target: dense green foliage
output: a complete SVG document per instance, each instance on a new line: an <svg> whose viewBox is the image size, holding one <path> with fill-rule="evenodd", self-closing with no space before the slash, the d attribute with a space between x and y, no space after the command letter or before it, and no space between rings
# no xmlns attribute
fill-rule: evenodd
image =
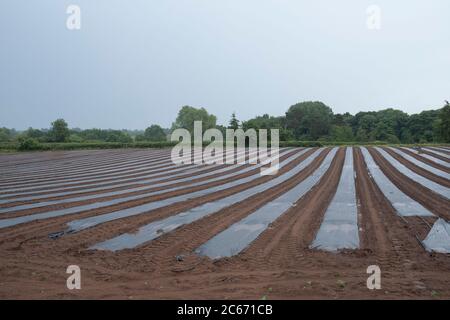
<svg viewBox="0 0 450 320"><path fill-rule="evenodd" d="M112 142L129 143L133 142L133 138L127 133L123 131L119 130L114 130L108 129L110 130L99 129L93 128L95 129L90 129L84 130L77 132L73 132L70 138L70 142L84 142L89 141L93 142L97 141L108 142Z"/></svg>
<svg viewBox="0 0 450 320"><path fill-rule="evenodd" d="M145 130L144 134L136 136L136 141L154 141L152 142L159 141L164 141L168 140L166 136L166 134L163 128L158 125L154 124L149 127Z"/></svg>
<svg viewBox="0 0 450 320"><path fill-rule="evenodd" d="M36 139L27 137L20 137L18 141L18 144L17 149L21 151L30 150L37 150L40 148L40 144L39 143Z"/></svg>
<svg viewBox="0 0 450 320"><path fill-rule="evenodd" d="M280 129L280 140L285 141L293 140L308 141L322 141L359 142L363 143L381 141L393 144L402 143L450 143L450 107L448 103L440 110L424 111L418 114L409 115L400 110L390 108L374 112L360 112L355 115L347 114L334 114L330 108L321 102L302 102L290 107L285 116L273 117L268 115L258 116L243 123L242 127L246 129L251 128L259 129L264 128Z"/></svg>
<svg viewBox="0 0 450 320"><path fill-rule="evenodd" d="M130 143L110 142L80 142L51 143L43 142L45 143L38 142L34 139L30 138L25 138L16 143L0 143L0 150L37 151L71 150L90 149L110 149L133 148L162 148L174 146L176 143L167 141L161 142L134 142ZM21 141L25 141L23 144Z"/></svg>
<svg viewBox="0 0 450 320"><path fill-rule="evenodd" d="M0 143L10 142L14 140L17 136L18 134L14 129L10 129L3 127L1 128L0 129Z"/></svg>
<svg viewBox="0 0 450 320"><path fill-rule="evenodd" d="M360 112L354 115L348 113L342 114L334 114L331 108L321 102L301 102L290 107L284 116L277 117L266 114L244 121L239 121L233 112L227 128L234 129L267 129L270 136L270 129L280 129L280 146L309 146L351 144L409 144L450 143L450 105L447 101L443 108L409 115L400 110L390 108L374 112ZM0 150L47 150L97 148L150 147L165 147L175 145L168 141L169 129L164 129L155 123L144 131L134 130L89 129L85 130L77 129L70 129L65 119L58 119L51 123L51 129L38 129L30 128L22 132L18 132L14 129L0 128ZM217 128L225 135L226 126L216 125L216 117L202 108L183 106L171 128L185 128L193 132L194 121L199 120L203 122L203 130L211 128Z"/></svg>
<svg viewBox="0 0 450 320"><path fill-rule="evenodd" d="M439 119L437 123L434 123L435 127L437 130L438 134L441 138L441 140L446 142L450 142L450 106L449 102L446 102L446 107L442 108L439 115Z"/></svg>
<svg viewBox="0 0 450 320"><path fill-rule="evenodd" d="M280 141L291 141L296 140L293 133L293 130L286 128L286 117L279 117L269 116L267 113L262 116L258 116L254 118L247 121L242 121L242 127L245 131L252 128L256 130L262 129L266 129L270 139L270 129L279 129Z"/></svg>
<svg viewBox="0 0 450 320"><path fill-rule="evenodd" d="M210 114L203 108L196 108L189 106L183 106L179 112L177 117L175 121L172 125L172 130L180 128L188 129L193 134L194 125L194 121L202 121L203 129L204 130L217 127L216 126L217 117L211 114Z"/></svg>
<svg viewBox="0 0 450 320"><path fill-rule="evenodd" d="M63 119L58 119L51 123L51 129L48 134L49 140L53 142L64 142L68 140L70 133L67 122ZM33 130L31 127L28 131Z"/></svg>
<svg viewBox="0 0 450 320"><path fill-rule="evenodd" d="M330 107L327 106L321 102L303 102L291 106L286 113L286 128L291 130L297 140L316 140L329 134L333 117L333 113Z"/></svg>

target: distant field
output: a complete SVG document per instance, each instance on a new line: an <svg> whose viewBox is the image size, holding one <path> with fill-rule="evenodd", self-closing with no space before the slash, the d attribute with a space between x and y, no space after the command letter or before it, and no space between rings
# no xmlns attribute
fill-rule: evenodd
<svg viewBox="0 0 450 320"><path fill-rule="evenodd" d="M418 149L397 146L337 147L319 145L315 147L283 147L280 151L280 168L275 176L260 176L261 165L195 165L175 166L170 159L170 149L135 149L56 151L0 154L0 298L62 298L75 296L85 298L285 298L450 298L450 154L450 147L435 145ZM74 292L66 289L66 267L74 264L80 266L82 273L82 290ZM368 290L366 286L368 265L378 265L382 272L382 290ZM238 154L248 154L250 150L238 150Z"/></svg>
<svg viewBox="0 0 450 320"><path fill-rule="evenodd" d="M9 153L19 151L29 152L30 151L58 151L81 150L94 150L99 149L103 150L112 149L137 149L160 148L166 148L175 146L178 142L137 142L129 143L107 142L85 142L81 143L39 143L31 149L27 149L21 150L19 143L0 143L0 153ZM438 146L450 147L450 145L434 144L430 143L410 144L405 144L393 145L383 141L365 142L366 143L358 142L318 141L279 141L279 147L310 147L333 146L355 146L364 145L368 146L377 145L407 146L411 147L420 146ZM205 146L209 144L204 141Z"/></svg>

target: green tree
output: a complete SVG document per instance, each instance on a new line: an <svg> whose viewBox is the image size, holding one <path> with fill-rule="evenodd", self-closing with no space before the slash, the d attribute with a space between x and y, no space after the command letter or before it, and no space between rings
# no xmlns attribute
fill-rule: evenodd
<svg viewBox="0 0 450 320"><path fill-rule="evenodd" d="M440 120L438 125L440 133L440 137L442 141L447 143L450 142L450 105L448 101L446 101L446 105L440 110L439 115L439 120Z"/></svg>
<svg viewBox="0 0 450 320"><path fill-rule="evenodd" d="M231 120L229 122L229 127L227 128L237 130L239 127L239 121L236 117L236 115L234 111L232 114Z"/></svg>
<svg viewBox="0 0 450 320"><path fill-rule="evenodd" d="M81 143L83 142L83 138L78 134L74 133L71 133L68 139L69 142L77 143Z"/></svg>
<svg viewBox="0 0 450 320"><path fill-rule="evenodd" d="M41 130L30 127L25 132L25 136L31 138L35 139L39 141L43 141L46 140L46 133Z"/></svg>
<svg viewBox="0 0 450 320"><path fill-rule="evenodd" d="M12 131L10 129L3 127L4 128L0 128L0 142L6 142L11 141L12 137Z"/></svg>
<svg viewBox="0 0 450 320"><path fill-rule="evenodd" d="M418 114L414 114L410 116L406 126L411 133L412 139L414 143L421 142L432 142L434 138L433 135L433 130L434 130L433 126L435 122L439 117L440 112L437 110L428 110L422 112Z"/></svg>
<svg viewBox="0 0 450 320"><path fill-rule="evenodd" d="M382 121L378 121L376 125L374 130L372 133L375 140L383 141L387 141L388 137L390 136L394 136L391 129L387 123Z"/></svg>
<svg viewBox="0 0 450 320"><path fill-rule="evenodd" d="M183 106L179 112L175 122L172 125L172 130L180 128L188 129L193 134L194 125L194 121L202 121L203 130L205 130L216 127L216 123L217 119L215 115L210 114L203 108L196 108L189 106Z"/></svg>
<svg viewBox="0 0 450 320"><path fill-rule="evenodd" d="M51 123L52 127L50 131L50 136L52 141L57 142L64 142L70 135L70 133L67 122L63 119L58 119Z"/></svg>
<svg viewBox="0 0 450 320"><path fill-rule="evenodd" d="M284 119L283 117L276 117L270 116L267 114L262 115L264 116L258 116L242 123L242 126L244 130L253 129L257 130L262 129L280 129L283 127Z"/></svg>
<svg viewBox="0 0 450 320"><path fill-rule="evenodd" d="M352 129L350 126L346 125L336 126L338 125L333 125L331 128L331 138L333 141L346 142L350 142L354 141L354 137L353 134Z"/></svg>
<svg viewBox="0 0 450 320"><path fill-rule="evenodd" d="M292 130L296 139L310 139L315 140L321 137L328 135L330 130L333 117L332 109L323 103L318 101L314 102L308 101L310 102L304 102L298 103L290 107L286 114L286 128Z"/></svg>
<svg viewBox="0 0 450 320"><path fill-rule="evenodd" d="M401 142L406 143L414 143L412 135L408 127L404 127L402 130L400 138Z"/></svg>
<svg viewBox="0 0 450 320"><path fill-rule="evenodd" d="M95 128L92 129L88 129L76 133L76 137L73 138L78 139L79 136L83 141L96 141L111 142L130 143L134 140L126 130L110 130L112 129L107 130Z"/></svg>
<svg viewBox="0 0 450 320"><path fill-rule="evenodd" d="M388 131L383 134L389 134L394 135L398 138L402 137L401 136L402 130L406 125L408 121L409 117L407 114L400 110L396 110L391 108L385 109L377 112L376 115L378 124L383 123L385 130ZM377 135L377 139L381 139L378 137Z"/></svg>
<svg viewBox="0 0 450 320"><path fill-rule="evenodd" d="M377 122L377 119L375 115L369 113L364 115L360 118L359 124L359 128L361 128L365 130L365 131L369 133L375 130Z"/></svg>
<svg viewBox="0 0 450 320"><path fill-rule="evenodd" d="M355 115L355 118L353 124L353 130L356 134L357 141L365 142L372 141L376 140L376 135L375 131L377 126L377 121L376 112L360 112Z"/></svg>
<svg viewBox="0 0 450 320"><path fill-rule="evenodd" d="M335 114L333 117L333 119L332 124L338 126L351 126L354 118L350 113L347 112L343 114Z"/></svg>
<svg viewBox="0 0 450 320"><path fill-rule="evenodd" d="M127 143L131 143L133 140L129 134L120 130L106 130L106 137L105 141L108 142L114 142Z"/></svg>
<svg viewBox="0 0 450 320"><path fill-rule="evenodd" d="M159 125L153 124L145 130L144 135L145 140L150 141L165 141L166 139L166 135L163 129Z"/></svg>
<svg viewBox="0 0 450 320"><path fill-rule="evenodd" d="M39 144L37 140L33 138L25 137L19 137L18 142L19 142L18 146L18 150L23 151L35 150L39 148Z"/></svg>
<svg viewBox="0 0 450 320"><path fill-rule="evenodd" d="M279 137L281 141L290 141L295 140L292 130L286 128L286 117L279 117L269 116L267 113L262 116L258 116L247 121L242 121L242 126L243 130L255 129L258 133L260 129L266 129L268 134L268 139L271 139L271 129L279 129Z"/></svg>
<svg viewBox="0 0 450 320"><path fill-rule="evenodd" d="M360 142L368 142L369 140L369 136L366 130L361 127L357 129L356 138L357 141Z"/></svg>
<svg viewBox="0 0 450 320"><path fill-rule="evenodd" d="M399 144L400 142L400 140L396 135L392 134L387 134L385 139L382 141L385 141L391 144Z"/></svg>

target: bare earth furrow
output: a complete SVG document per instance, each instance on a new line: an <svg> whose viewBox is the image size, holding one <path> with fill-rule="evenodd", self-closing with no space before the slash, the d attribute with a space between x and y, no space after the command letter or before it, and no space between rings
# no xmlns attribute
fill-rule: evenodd
<svg viewBox="0 0 450 320"><path fill-rule="evenodd" d="M26 223L0 229L0 298L48 298L53 299L98 298L195 299L246 299L357 298L395 299L416 298L450 298L450 255L425 250L424 241L440 217L449 220L450 201L403 174L374 148L352 147L360 247L329 252L311 247L337 190L343 169L346 150L340 147L330 166L315 186L268 226L251 244L234 256L215 260L197 254L195 250L216 236L289 192L311 177L331 151L326 147L312 162L304 162L318 149L310 148L282 168L276 176L259 176L242 184L227 184L257 174L259 170L252 170L220 180L213 180L248 167L244 166L228 170L228 165L187 167L163 170L150 177L144 177L145 172L129 173L151 163L169 161L170 150L114 150L26 153L0 156L0 183L19 183L16 193L0 194L1 206L18 207L22 212L0 212L0 220L22 215L39 214L40 210L58 210L66 206L83 206L94 200L82 197L123 191L104 199L108 201L147 192L162 193L108 206ZM202 207L209 203L217 203L226 198L242 200L228 203L221 208L167 232L150 241L146 241L133 248L116 251L90 250L94 245L124 234L133 234L143 227ZM450 182L431 167L449 174L448 160L430 152L417 154L407 149L400 150L428 166L415 165L387 148L382 149L414 173L447 188ZM107 221L52 240L49 235L66 230L68 224L155 202L167 200L161 208ZM426 216L402 216L386 195L386 186L370 174L377 166L391 185L433 214ZM82 271L82 290L69 291L66 287L67 265L79 265ZM379 265L382 273L382 290L368 290L366 268L371 265ZM101 175L120 172L130 177L126 182L116 179L87 184L82 181ZM296 173L268 189L248 194L242 199L236 196L248 190L255 190L289 172ZM66 173L80 180L72 185L68 181L61 186L49 185ZM362 150L371 155L374 167L368 169ZM280 161L299 153L300 149L292 149L282 155ZM179 196L198 193L199 197L189 197L179 202L169 202ZM47 207L45 209L20 207L31 204ZM48 187L32 186L45 181L50 182ZM308 163L302 170L294 171L302 163ZM31 187L20 192L20 186L26 187L29 182ZM67 198L69 203L56 203ZM447 151L432 147L443 154ZM57 201L47 205L45 201Z"/></svg>
<svg viewBox="0 0 450 320"><path fill-rule="evenodd" d="M375 150L371 148L369 148L370 153L385 174L398 188L410 197L418 202L426 208L439 216L448 220L450 219L450 202L439 195L435 193L418 183L410 179L399 172L384 158Z"/></svg>

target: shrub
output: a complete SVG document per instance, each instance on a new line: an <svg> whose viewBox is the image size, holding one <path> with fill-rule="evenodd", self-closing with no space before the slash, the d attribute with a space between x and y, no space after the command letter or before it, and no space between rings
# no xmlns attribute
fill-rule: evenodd
<svg viewBox="0 0 450 320"><path fill-rule="evenodd" d="M17 149L20 151L26 151L35 150L39 150L41 147L39 143L36 139L32 138L24 137L20 137L18 143L19 141Z"/></svg>

